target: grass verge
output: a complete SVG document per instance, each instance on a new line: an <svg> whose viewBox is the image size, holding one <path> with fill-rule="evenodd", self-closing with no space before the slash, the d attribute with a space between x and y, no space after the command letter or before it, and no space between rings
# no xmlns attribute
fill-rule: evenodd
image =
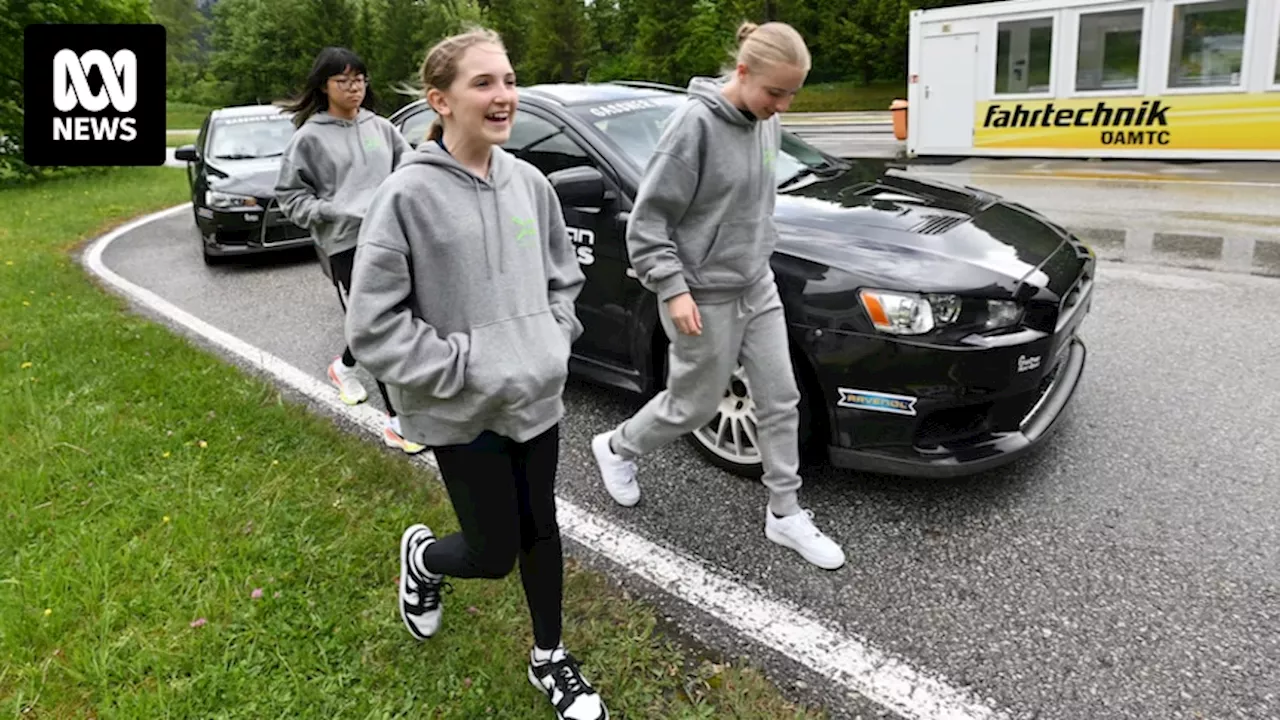
<svg viewBox="0 0 1280 720"><path fill-rule="evenodd" d="M454 581L441 634L425 644L410 640L395 610L396 547L401 528L420 519L443 533L457 529L444 492L429 474L379 446L343 433L330 421L283 401L274 388L129 311L122 300L96 287L70 255L78 244L129 218L186 200L183 171L166 168L123 168L0 192L0 537L0 708L23 718L262 717L551 717L551 710L523 677L531 637L517 573L502 581ZM658 632L654 610L618 594L602 577L569 564L566 579L566 640L619 718L806 718L820 715L790 705L756 672L697 659Z"/></svg>
<svg viewBox="0 0 1280 720"><path fill-rule="evenodd" d="M195 143L198 137L198 132L186 132L182 133L171 133L166 135L166 143L167 147L177 147L183 145Z"/></svg>
<svg viewBox="0 0 1280 720"><path fill-rule="evenodd" d="M906 86L900 83L878 83L864 86L849 82L806 84L797 96L790 107L789 112L887 111L895 98L906 99Z"/></svg>
<svg viewBox="0 0 1280 720"><path fill-rule="evenodd" d="M166 101L166 128L171 129L197 129L202 125L205 118L212 108L191 103Z"/></svg>

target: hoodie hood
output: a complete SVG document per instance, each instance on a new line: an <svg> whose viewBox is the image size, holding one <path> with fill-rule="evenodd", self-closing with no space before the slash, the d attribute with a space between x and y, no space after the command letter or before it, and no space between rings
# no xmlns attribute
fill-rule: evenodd
<svg viewBox="0 0 1280 720"><path fill-rule="evenodd" d="M315 124L317 130L325 131L329 133L345 131L353 132L355 137L354 149L361 160L367 163L369 159L369 153L365 145L364 136L376 131L372 124L378 119L377 114L361 106L358 110L355 120L343 118L330 114L328 110L317 111L306 120L304 126Z"/></svg>
<svg viewBox="0 0 1280 720"><path fill-rule="evenodd" d="M441 186L440 192L466 192L474 196L475 207L480 209L480 230L483 240L487 277L507 272L506 242L503 235L507 227L502 205L502 194L511 182L514 171L514 158L500 147L492 147L488 178L480 178L464 166L436 141L427 141L403 157L401 166L430 165L446 171L441 179L448 187Z"/></svg>
<svg viewBox="0 0 1280 720"><path fill-rule="evenodd" d="M688 85L688 94L697 99L708 106L716 116L731 124L747 128L755 126L759 121L747 117L742 110L733 105L724 95L722 91L726 84L726 80L707 77L694 77Z"/></svg>

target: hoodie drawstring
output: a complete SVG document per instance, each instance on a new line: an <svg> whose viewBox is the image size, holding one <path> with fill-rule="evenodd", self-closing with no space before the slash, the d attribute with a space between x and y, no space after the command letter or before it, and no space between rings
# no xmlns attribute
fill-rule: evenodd
<svg viewBox="0 0 1280 720"><path fill-rule="evenodd" d="M484 249L487 278L493 278L493 267L488 239L489 234L488 231L487 214L482 207L482 191L479 180L474 178L471 179L476 198L476 206L479 212L482 226L481 239L481 243Z"/></svg>
<svg viewBox="0 0 1280 720"><path fill-rule="evenodd" d="M361 124L359 114L355 120L355 122L357 143L359 146L362 162L367 165L368 163L367 151L363 140L360 126Z"/></svg>

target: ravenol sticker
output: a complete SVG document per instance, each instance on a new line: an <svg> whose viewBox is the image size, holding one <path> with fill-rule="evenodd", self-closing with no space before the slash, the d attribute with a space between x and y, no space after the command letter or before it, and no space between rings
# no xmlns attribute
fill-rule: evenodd
<svg viewBox="0 0 1280 720"><path fill-rule="evenodd" d="M839 388L840 397L837 406L912 416L917 414L915 409L916 397L845 388Z"/></svg>

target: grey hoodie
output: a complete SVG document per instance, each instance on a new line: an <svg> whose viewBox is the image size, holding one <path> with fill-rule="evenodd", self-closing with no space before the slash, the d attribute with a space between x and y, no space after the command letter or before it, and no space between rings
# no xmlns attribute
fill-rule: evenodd
<svg viewBox="0 0 1280 720"><path fill-rule="evenodd" d="M565 226L559 199L548 181L536 168L495 146L488 179L479 179L433 141L404 156L401 166L375 191L360 232L344 329L352 354L372 375L386 384L406 438L430 446L468 443L486 429L521 442L543 433L563 417L562 391L567 377L571 345L583 331L573 306L585 280Z"/></svg>
<svg viewBox="0 0 1280 720"><path fill-rule="evenodd" d="M360 225L373 191L395 168L403 154L412 149L397 129L386 120L368 109L360 108L354 121L338 118L325 111L314 113L294 134L284 152L275 187L275 194L283 212L295 224L310 231L313 239L329 257L355 247Z"/></svg>
<svg viewBox="0 0 1280 720"><path fill-rule="evenodd" d="M777 115L764 122L748 117L721 94L722 80L694 77L688 86L690 98L674 111L646 169L628 225L627 242L630 259L641 283L664 301L690 290L696 301L705 303L726 302L740 297L749 287L770 276L769 260L776 244L777 233L773 221L776 193L775 163L781 139L780 120Z"/></svg>

